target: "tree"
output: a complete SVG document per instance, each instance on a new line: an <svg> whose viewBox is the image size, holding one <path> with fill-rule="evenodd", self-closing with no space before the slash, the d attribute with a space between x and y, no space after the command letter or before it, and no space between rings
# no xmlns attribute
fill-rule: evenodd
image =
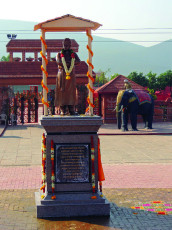
<svg viewBox="0 0 172 230"><path fill-rule="evenodd" d="M172 70L169 70L161 74L157 77L157 87L159 90L163 90L167 87L165 86L170 86L170 93L172 89Z"/></svg>
<svg viewBox="0 0 172 230"><path fill-rule="evenodd" d="M6 56L2 56L2 59L1 57L0 61L4 62L8 62L10 58L10 55L7 55L7 58Z"/></svg>
<svg viewBox="0 0 172 230"><path fill-rule="evenodd" d="M110 70L109 68L108 70L104 72L104 71L99 70L99 74L97 74L94 85L95 87L99 87L103 85L109 81L109 78L106 76L107 74Z"/></svg>
<svg viewBox="0 0 172 230"><path fill-rule="evenodd" d="M135 71L133 72L131 72L128 76L129 79L140 85L144 87L148 85L148 79L144 76L142 72L139 73L139 74Z"/></svg>
<svg viewBox="0 0 172 230"><path fill-rule="evenodd" d="M118 76L120 75L117 73L113 73L115 74L111 75L110 80L112 80Z"/></svg>
<svg viewBox="0 0 172 230"><path fill-rule="evenodd" d="M152 71L150 71L146 76L148 79L148 85L147 85L149 89L153 89L155 91L158 89L157 80L156 74L157 75L156 73L152 73Z"/></svg>

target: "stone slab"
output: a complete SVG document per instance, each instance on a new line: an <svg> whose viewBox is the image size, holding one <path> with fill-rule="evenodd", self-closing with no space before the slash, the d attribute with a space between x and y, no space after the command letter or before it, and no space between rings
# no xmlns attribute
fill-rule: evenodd
<svg viewBox="0 0 172 230"><path fill-rule="evenodd" d="M46 200L41 200L41 194L38 192L35 193L35 198L37 209L37 218L44 218L61 217L92 216L109 216L110 214L110 204L105 197L101 198L97 192L97 199L91 199L91 193L69 194L56 194L56 200L51 200L51 199L50 195L46 196Z"/></svg>
<svg viewBox="0 0 172 230"><path fill-rule="evenodd" d="M85 133L90 132L88 133L94 132L98 133L97 132L100 127L103 123L103 121L101 117L99 116L61 116L58 115L54 116L42 116L40 120L41 125L44 127L47 133L62 133L64 134L70 132L68 133L73 133L77 132L81 133Z"/></svg>

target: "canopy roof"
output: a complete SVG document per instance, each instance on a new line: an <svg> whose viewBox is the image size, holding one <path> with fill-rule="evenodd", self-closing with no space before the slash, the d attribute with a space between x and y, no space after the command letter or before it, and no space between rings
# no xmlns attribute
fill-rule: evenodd
<svg viewBox="0 0 172 230"><path fill-rule="evenodd" d="M66 15L49 20L46 21L38 24L34 26L34 31L41 29L45 30L47 32L65 31L72 32L82 32L87 30L88 29L96 30L97 29L102 25L98 23L91 21L87 19L84 19L80 17L76 17L72 15L68 14Z"/></svg>

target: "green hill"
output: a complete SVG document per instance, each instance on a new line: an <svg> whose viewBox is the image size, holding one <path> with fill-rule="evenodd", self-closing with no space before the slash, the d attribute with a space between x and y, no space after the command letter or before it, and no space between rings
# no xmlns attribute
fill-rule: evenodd
<svg viewBox="0 0 172 230"><path fill-rule="evenodd" d="M157 45L150 47L145 47L131 43L118 40L105 38L97 36L93 36L93 50L94 54L93 59L93 63L95 67L95 72L100 70L105 71L110 68L111 70L111 74L116 73L127 75L131 72L134 71L142 72L146 74L150 71L154 72L158 74L172 68L172 41L163 42ZM0 20L0 57L7 55L6 50L6 45L9 41L6 34L17 34L17 39L40 39L40 31L33 31L34 26L38 22L31 22L8 20ZM87 60L88 52L86 48L87 42L87 36L83 33L46 33L46 39L62 39L66 37L73 38L78 42L79 46L79 56L81 60Z"/></svg>

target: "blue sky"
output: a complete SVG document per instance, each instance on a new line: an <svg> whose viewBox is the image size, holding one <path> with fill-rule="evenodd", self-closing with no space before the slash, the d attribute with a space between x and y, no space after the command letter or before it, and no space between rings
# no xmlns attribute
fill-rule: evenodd
<svg viewBox="0 0 172 230"><path fill-rule="evenodd" d="M96 33L100 36L129 41L145 41L138 43L142 45L149 46L153 44L149 41L162 41L172 39L172 0L89 0L85 1L81 0L52 0L48 1L32 0L27 1L19 0L10 0L1 2L1 10L0 19L7 19L40 22L67 14L70 14L95 21L103 25ZM113 30L115 29L129 29L127 30ZM153 29L142 29L144 28L155 28ZM163 28L171 28L166 30Z"/></svg>

